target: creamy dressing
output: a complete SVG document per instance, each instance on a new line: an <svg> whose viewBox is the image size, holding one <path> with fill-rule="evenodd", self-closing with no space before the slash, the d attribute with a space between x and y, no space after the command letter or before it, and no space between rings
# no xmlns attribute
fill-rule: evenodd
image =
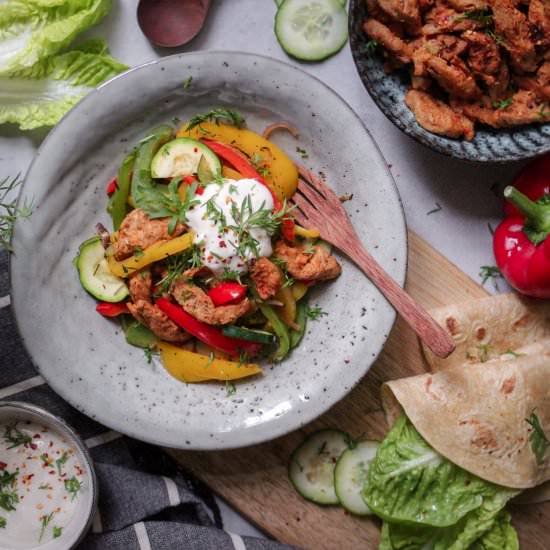
<svg viewBox="0 0 550 550"><path fill-rule="evenodd" d="M19 549L37 547L63 535L63 531L72 520L82 491L86 485L86 473L80 461L77 451L58 433L40 424L29 422L20 422L16 425L2 423L0 426L0 456L0 519L0 524L6 524L0 531L0 547ZM7 511L3 505L6 493L18 495L9 499L15 510ZM1 478L5 478L11 474L15 474L15 480L10 483L3 483Z"/></svg>
<svg viewBox="0 0 550 550"><path fill-rule="evenodd" d="M194 242L199 246L202 264L207 267L216 275L220 275L227 270L243 273L248 269L247 262L257 257L272 255L271 234L264 228L255 226L253 222L247 225L247 220L251 220L254 215L263 211L272 212L274 205L273 197L266 186L253 179L232 180L226 178L222 184L213 183L205 187L203 195L198 196L200 203L187 212L187 224L195 233ZM234 228L246 226L246 236L240 239L238 233ZM247 239L254 241L254 247L247 246Z"/></svg>

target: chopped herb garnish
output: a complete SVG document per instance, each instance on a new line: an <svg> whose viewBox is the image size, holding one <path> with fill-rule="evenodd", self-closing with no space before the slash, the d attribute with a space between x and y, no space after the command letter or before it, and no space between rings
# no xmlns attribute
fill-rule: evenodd
<svg viewBox="0 0 550 550"><path fill-rule="evenodd" d="M504 109L512 105L513 103L513 98L511 97L502 100L493 102L493 108L500 110L500 109Z"/></svg>
<svg viewBox="0 0 550 550"><path fill-rule="evenodd" d="M488 361L490 354L490 348L488 345L484 344L479 344L477 347L479 351L478 358L478 360L482 363L484 363Z"/></svg>
<svg viewBox="0 0 550 550"><path fill-rule="evenodd" d="M48 467L52 465L53 460L44 453L42 454L41 454L39 458L44 462L44 465Z"/></svg>
<svg viewBox="0 0 550 550"><path fill-rule="evenodd" d="M44 483L40 485L39 485L38 489L41 490L51 490L52 488L48 483Z"/></svg>
<svg viewBox="0 0 550 550"><path fill-rule="evenodd" d="M533 429L529 436L529 439L531 443L531 448L539 465L543 463L545 454L547 449L550 444L541 425L540 420L533 410L529 419L524 419Z"/></svg>
<svg viewBox="0 0 550 550"><path fill-rule="evenodd" d="M187 132L188 131L205 122L210 121L219 124L222 122L228 123L241 128L245 123L245 118L236 111L232 109L221 108L217 108L203 114L197 115L190 120L186 128Z"/></svg>
<svg viewBox="0 0 550 550"><path fill-rule="evenodd" d="M60 477L62 474L62 467L67 461L69 457L69 454L65 451L60 458L56 459L55 463L57 468L58 474Z"/></svg>
<svg viewBox="0 0 550 550"><path fill-rule="evenodd" d="M309 156L306 150L302 148L298 147L296 147L296 152L299 153L301 158L304 159L308 159L309 157Z"/></svg>
<svg viewBox="0 0 550 550"><path fill-rule="evenodd" d="M485 34L486 34L491 38L493 39L496 44L500 46L505 44L505 42L504 38L500 35L496 34L494 31L490 30L485 30Z"/></svg>
<svg viewBox="0 0 550 550"><path fill-rule="evenodd" d="M214 352L210 352L207 363L204 366L204 368L208 368L213 362L215 358L215 356Z"/></svg>
<svg viewBox="0 0 550 550"><path fill-rule="evenodd" d="M7 523L6 519L4 517L0 516L0 528L5 528L7 524Z"/></svg>
<svg viewBox="0 0 550 550"><path fill-rule="evenodd" d="M306 306L306 308L305 313L307 318L313 320L317 320L324 315L328 315L329 314L321 309L323 308L317 307L312 307Z"/></svg>
<svg viewBox="0 0 550 550"><path fill-rule="evenodd" d="M65 480L64 485L66 490L71 496L71 502L75 499L83 484L74 476L72 478Z"/></svg>
<svg viewBox="0 0 550 550"><path fill-rule="evenodd" d="M546 111L542 105L538 113L538 116L543 119L550 117L550 111Z"/></svg>
<svg viewBox="0 0 550 550"><path fill-rule="evenodd" d="M192 82L193 78L194 77L190 76L188 78L184 80L183 84L183 88L186 89L188 89Z"/></svg>
<svg viewBox="0 0 550 550"><path fill-rule="evenodd" d="M363 44L361 48L361 53L365 55L370 56L374 54L379 45L378 41L374 39L372 39Z"/></svg>
<svg viewBox="0 0 550 550"><path fill-rule="evenodd" d="M503 276L500 270L497 266L481 266L480 269L479 276L482 280L482 285L484 285L489 279L493 279L496 285L495 279Z"/></svg>
<svg viewBox="0 0 550 550"><path fill-rule="evenodd" d="M225 281L230 280L234 280L240 283L241 283L240 274L237 270L232 270L226 267L225 266L221 275L220 274L220 279Z"/></svg>
<svg viewBox="0 0 550 550"><path fill-rule="evenodd" d="M0 508L1 508L7 511L11 511L15 510L15 506L19 501L19 496L15 490L16 480L19 473L18 468L14 472L10 472L4 469L0 474Z"/></svg>
<svg viewBox="0 0 550 550"><path fill-rule="evenodd" d="M153 359L153 352L151 348L149 347L147 347L143 349L144 353L145 356L148 364L151 364Z"/></svg>
<svg viewBox="0 0 550 550"><path fill-rule="evenodd" d="M469 10L455 17L455 21L463 21L467 19L479 22L485 25L490 25L493 20L492 14L485 10Z"/></svg>
<svg viewBox="0 0 550 550"><path fill-rule="evenodd" d="M40 535L38 540L40 543L42 539L47 528L49 524L52 520L55 514L55 511L52 511L50 514L42 516L41 519L41 530Z"/></svg>
<svg viewBox="0 0 550 550"><path fill-rule="evenodd" d="M134 249L133 256L136 258L140 258L144 256L144 252L142 247L138 246Z"/></svg>
<svg viewBox="0 0 550 550"><path fill-rule="evenodd" d="M226 393L227 397L229 397L235 394L237 390L235 384L227 380L226 381Z"/></svg>
<svg viewBox="0 0 550 550"><path fill-rule="evenodd" d="M7 177L0 181L0 247L12 252L10 242L14 225L18 218L24 219L29 217L32 213L33 204L26 201L18 208L16 197L8 202L8 195L14 195L15 189L22 183L19 174L12 178Z"/></svg>
<svg viewBox="0 0 550 550"><path fill-rule="evenodd" d="M9 449L15 448L21 445L26 445L32 442L32 437L29 435L21 431L17 427L17 423L12 426L6 426L5 431L3 437L6 442L10 443Z"/></svg>
<svg viewBox="0 0 550 550"><path fill-rule="evenodd" d="M61 527L54 526L52 530L53 539L61 537L63 528Z"/></svg>
<svg viewBox="0 0 550 550"><path fill-rule="evenodd" d="M426 213L426 215L430 215L435 213L441 211L442 209L441 205L437 202L435 202L435 208L432 209Z"/></svg>
<svg viewBox="0 0 550 550"><path fill-rule="evenodd" d="M512 355L512 356L516 358L526 355L527 354L522 353L518 353L509 348L509 349L504 352L504 354Z"/></svg>

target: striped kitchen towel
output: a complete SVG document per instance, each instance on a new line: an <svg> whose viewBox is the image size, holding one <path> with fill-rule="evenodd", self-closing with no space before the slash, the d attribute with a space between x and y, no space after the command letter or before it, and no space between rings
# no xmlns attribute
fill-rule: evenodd
<svg viewBox="0 0 550 550"><path fill-rule="evenodd" d="M224 531L218 507L210 491L201 483L182 470L172 459L159 448L136 441L109 430L84 415L69 405L53 392L34 368L18 334L10 307L8 269L8 253L0 250L0 399L22 401L38 405L65 419L83 438L94 459L99 483L99 506L90 532L78 548L84 550L264 550L291 550L292 547L269 540L240 536Z"/></svg>

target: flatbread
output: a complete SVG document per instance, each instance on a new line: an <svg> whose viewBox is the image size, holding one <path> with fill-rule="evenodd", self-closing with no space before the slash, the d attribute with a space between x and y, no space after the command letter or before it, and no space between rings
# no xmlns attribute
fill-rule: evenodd
<svg viewBox="0 0 550 550"><path fill-rule="evenodd" d="M450 357L443 359L437 357L424 345L423 351L431 371L435 372L469 363L487 362L496 359L507 352L518 352L522 348L550 337L550 301L546 301L526 298L516 293L508 293L469 301L439 308L429 311L435 320L449 332L456 344L456 349Z"/></svg>
<svg viewBox="0 0 550 550"><path fill-rule="evenodd" d="M466 470L493 483L520 489L531 488L550 479L550 448L543 462L539 465L531 448L529 437L533 430L526 420L534 410L543 428L550 434L550 340L540 347L540 353L522 356L508 360L471 364L385 383L382 387L382 400L389 422L393 423L403 411L426 441L439 453Z"/></svg>

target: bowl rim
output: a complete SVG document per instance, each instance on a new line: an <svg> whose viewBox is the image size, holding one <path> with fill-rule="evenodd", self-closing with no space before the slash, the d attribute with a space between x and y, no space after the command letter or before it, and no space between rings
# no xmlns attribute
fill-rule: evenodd
<svg viewBox="0 0 550 550"><path fill-rule="evenodd" d="M424 147L447 157L470 164L479 165L495 164L502 165L520 161L526 161L550 152L550 139L547 139L547 144L538 147L536 152L527 152L523 154L513 153L506 153L505 157L492 158L488 159L473 158L470 154L462 152L452 153L449 148L441 145L439 140L450 140L454 142L464 141L437 135L424 129L415 121L423 132L434 136L438 141L431 142L421 134L413 131L410 126L402 123L401 119L393 114L391 110L381 103L372 88L372 84L367 71L361 72L359 68L359 61L363 59L358 49L353 46L356 26L358 23L356 19L357 12L363 0L350 0L348 15L348 34L351 53L357 74L363 86L376 106L392 124L410 138ZM533 125L518 126L518 132ZM550 121L544 125L550 127Z"/></svg>
<svg viewBox="0 0 550 550"><path fill-rule="evenodd" d="M98 504L98 481L93 460L89 451L82 439L75 429L62 418L39 406L26 402L14 400L15 401L0 401L0 409L13 409L25 412L47 420L58 428L62 432L70 438L77 448L83 457L89 472L90 485L90 489L92 493L91 505L88 511L86 520L82 527L79 535L68 550L76 549L91 528Z"/></svg>
<svg viewBox="0 0 550 550"><path fill-rule="evenodd" d="M302 68L282 60L265 55L236 50L199 50L191 52L178 53L145 62L117 75L103 83L88 94L72 109L66 113L57 125L48 133L31 162L25 176L18 199L18 207L23 199L24 189L36 163L41 156L41 151L56 135L58 127L69 117L74 110L85 108L99 92L115 81L124 79L131 74L162 63L169 63L173 60L183 60L204 55L223 56L237 56L274 63L314 81L337 99L353 116L360 126L381 160L388 179L388 187L392 192L403 223L403 244L404 250L402 272L399 277L395 277L396 282L403 288L407 277L409 248L408 243L408 227L404 207L399 190L380 147L363 121L347 101L324 81ZM315 420L327 412L337 403L346 397L362 380L384 349L397 317L396 311L390 306L390 320L382 343L374 355L369 356L368 366L360 376L335 400L318 411L314 411L310 414L303 414L299 422L290 428L283 423L276 425L276 429L271 428L268 434L243 442L231 443L232 439L214 445L202 444L193 444L192 446L178 447L152 437L145 439L136 430L112 428L130 437L153 444L173 448L202 451L234 449L260 444L288 434ZM17 256L9 255L9 288L12 299L12 311L19 334L23 334L13 294L13 267ZM75 407L73 402L69 400L45 379L52 390L64 400ZM43 374L32 354L28 351L32 363L38 371ZM9 244L13 244L17 233L18 219ZM26 350L25 338L22 338Z"/></svg>

